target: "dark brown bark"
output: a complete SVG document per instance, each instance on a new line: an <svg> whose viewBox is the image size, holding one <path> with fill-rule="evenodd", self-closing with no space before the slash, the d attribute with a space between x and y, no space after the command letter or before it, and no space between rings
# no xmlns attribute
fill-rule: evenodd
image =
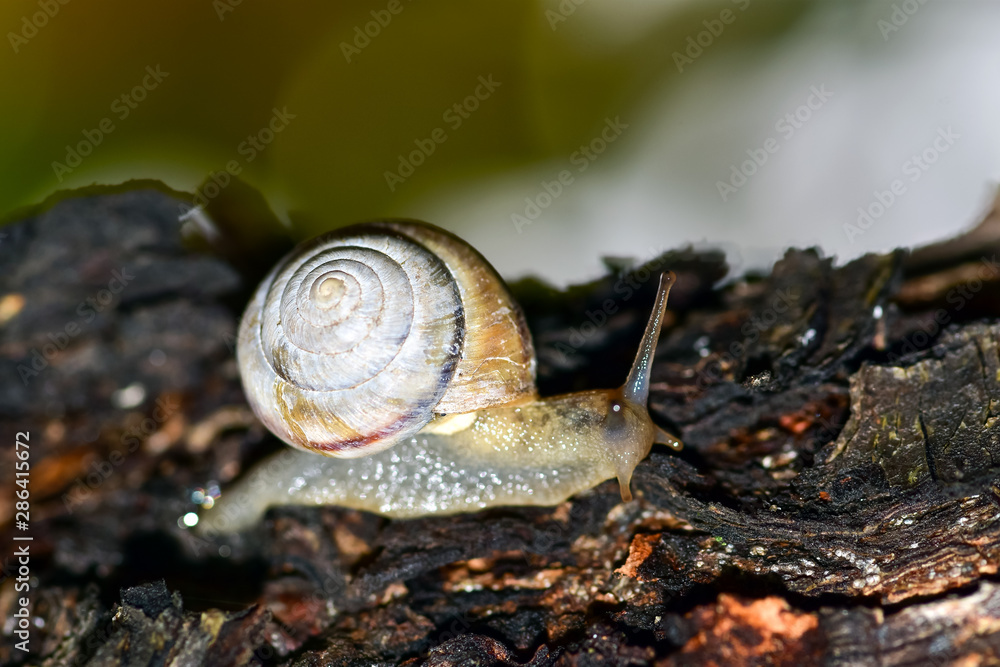
<svg viewBox="0 0 1000 667"><path fill-rule="evenodd" d="M866 256L839 268L813 251L789 251L770 274L718 285L727 270L721 253L670 252L660 261L679 275L654 371L651 406L654 419L686 441L680 455L656 449L634 474L634 502L622 504L612 481L555 508L514 509L397 522L338 508L275 508L255 531L218 542L200 541L177 521L196 508L191 493L215 480L225 484L280 445L254 421L243 400L232 352L235 323L252 287L289 242L273 230L240 235L237 219L268 216L262 204L249 211L213 204L223 232L212 245L181 242L178 198L147 187L63 200L6 229L0 248L0 412L8 429L31 432L32 635L30 655L15 650L7 623L0 658L3 664L409 664L555 665L583 664L1000 665L1000 259L1000 216L996 211L966 237L909 253ZM640 268L559 293L533 280L512 286L527 313L538 350L542 393L617 385L624 377L655 292L654 272ZM8 620L16 607L14 559L6 557L0 589L0 614ZM0 517L13 515L13 473L0 478ZM0 470L14 470L12 446L0 448ZM17 528L8 520L0 539L8 546Z"/></svg>

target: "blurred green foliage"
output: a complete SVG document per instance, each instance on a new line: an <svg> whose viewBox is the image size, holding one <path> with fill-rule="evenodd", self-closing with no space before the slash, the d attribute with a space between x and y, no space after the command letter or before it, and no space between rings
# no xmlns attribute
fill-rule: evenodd
<svg viewBox="0 0 1000 667"><path fill-rule="evenodd" d="M295 235L305 236L329 227L383 215L405 215L417 199L478 177L569 154L614 115L636 107L648 92L681 76L673 56L714 17L738 0L705 1L519 0L468 3L455 0L383 0L329 3L307 0L267 3L244 0L181 0L137 3L124 0L7 0L0 9L7 50L0 57L0 81L5 101L0 136L0 209L8 219L60 189L154 177L179 190L193 192L200 183L221 182L228 165L296 223ZM752 0L767 11L748 12L719 38L718 50L765 44L786 30L809 4L806 0ZM386 172L400 173L400 157L433 144L434 149L403 183L387 184ZM500 84L468 114L452 110L475 94L481 77ZM439 127L446 134L443 142L426 143Z"/></svg>

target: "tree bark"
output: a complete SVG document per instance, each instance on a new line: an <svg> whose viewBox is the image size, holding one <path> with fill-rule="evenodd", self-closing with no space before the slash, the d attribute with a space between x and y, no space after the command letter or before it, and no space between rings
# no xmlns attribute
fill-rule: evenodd
<svg viewBox="0 0 1000 667"><path fill-rule="evenodd" d="M839 267L813 250L790 250L770 273L719 284L727 270L722 252L670 251L656 263L679 274L654 366L650 408L655 420L686 442L680 454L656 448L633 476L634 501L622 504L613 480L554 508L499 509L472 515L397 521L339 508L274 508L254 531L220 541L201 541L184 525L183 516L280 444L256 422L243 399L233 355L237 319L253 287L290 243L259 200L236 211L224 197L213 203L214 232L181 236L183 196L143 183L49 202L28 218L1 230L0 405L8 439L23 431L31 434L31 522L26 532L5 521L2 540L31 535L30 653L17 650L8 620L0 650L2 664L519 665L631 664L802 665L1000 665L1000 259L1000 214L996 209L967 236L914 251L865 256ZM620 385L654 298L656 273L647 266L617 267L607 277L560 293L532 279L511 286L527 315L538 353L541 393ZM18 604L16 558L4 560L0 615L11 620ZM0 479L0 517L14 517L14 473ZM1 470L14 470L14 444L0 449ZM239 231L248 216L258 220L252 236Z"/></svg>

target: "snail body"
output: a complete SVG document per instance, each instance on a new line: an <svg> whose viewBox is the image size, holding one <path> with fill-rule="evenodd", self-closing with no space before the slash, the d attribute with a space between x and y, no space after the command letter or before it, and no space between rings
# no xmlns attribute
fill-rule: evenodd
<svg viewBox="0 0 1000 667"><path fill-rule="evenodd" d="M680 448L680 442L651 422L646 408L650 368L674 274L662 274L656 303L628 378L623 387L540 398L535 388L535 358L524 316L495 271L476 251L456 237L422 222L390 221L360 225L316 238L292 251L261 284L242 318L236 355L248 401L261 422L292 447L265 462L223 496L202 522L202 529L230 532L252 525L269 506L283 504L348 506L398 518L462 512L502 505L552 505L610 478L618 478L623 499L630 499L631 473L656 441Z"/></svg>

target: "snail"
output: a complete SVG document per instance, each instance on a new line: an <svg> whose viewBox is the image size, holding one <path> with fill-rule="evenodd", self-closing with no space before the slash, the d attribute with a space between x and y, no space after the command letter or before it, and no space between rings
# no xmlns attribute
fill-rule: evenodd
<svg viewBox="0 0 1000 667"><path fill-rule="evenodd" d="M253 470L203 516L199 530L230 533L253 525L270 505L342 505L397 518L465 512L500 505L554 505L609 478L618 478L622 500L631 500L630 481L634 469L656 441L680 449L681 441L653 423L646 410L650 370L674 273L662 273L654 308L629 375L622 387L540 398L535 387L536 359L523 313L494 269L474 248L444 230L416 221L391 220L361 224L326 234L300 245L281 261L260 285L241 319L236 355L247 400L262 424L290 446Z"/></svg>

